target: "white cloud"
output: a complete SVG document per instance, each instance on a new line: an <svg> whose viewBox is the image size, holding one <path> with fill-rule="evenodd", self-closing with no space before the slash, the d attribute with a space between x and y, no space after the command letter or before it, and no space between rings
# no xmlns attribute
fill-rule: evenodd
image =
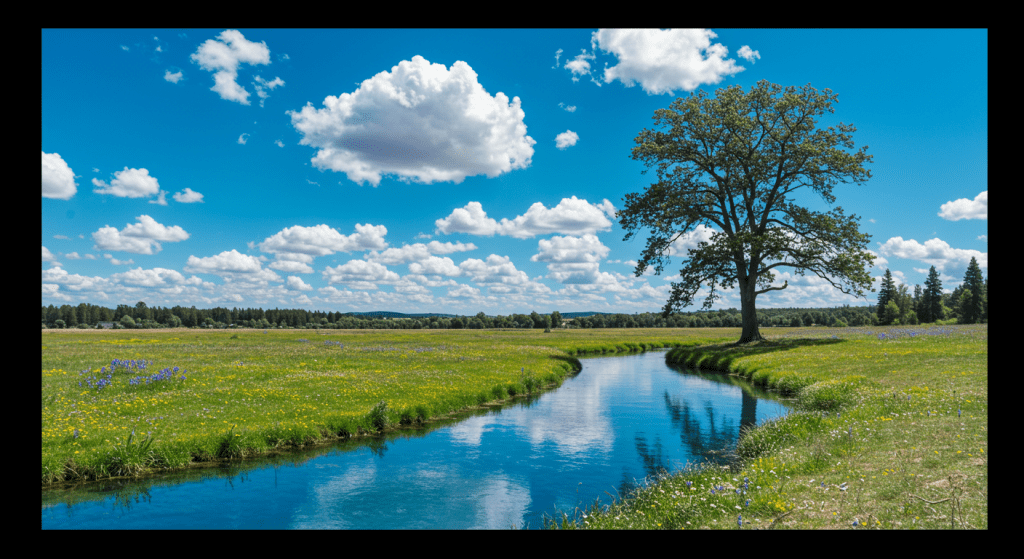
<svg viewBox="0 0 1024 559"><path fill-rule="evenodd" d="M345 264L334 267L326 267L322 277L330 283L342 283L355 284L360 286L350 285L350 287L358 289L376 289L376 283L392 283L399 280L398 274L389 270L383 265L363 260L351 260Z"/></svg>
<svg viewBox="0 0 1024 559"><path fill-rule="evenodd" d="M77 191L77 185L73 171L61 157L58 153L48 154L42 151L42 197L67 200L74 196Z"/></svg>
<svg viewBox="0 0 1024 559"><path fill-rule="evenodd" d="M564 66L572 72L572 79L574 82L578 81L580 76L590 74L591 67L588 61L596 58L594 54L588 53L584 48L582 52L573 59L567 62Z"/></svg>
<svg viewBox="0 0 1024 559"><path fill-rule="evenodd" d="M165 206L167 205L166 196L167 192L160 189L157 200L150 200L148 203L161 205Z"/></svg>
<svg viewBox="0 0 1024 559"><path fill-rule="evenodd" d="M745 59L750 62L754 63L756 59L761 59L759 51L752 50L748 45L743 45L737 52L738 56Z"/></svg>
<svg viewBox="0 0 1024 559"><path fill-rule="evenodd" d="M58 239L67 240L70 238L64 235L54 235L53 238Z"/></svg>
<svg viewBox="0 0 1024 559"><path fill-rule="evenodd" d="M565 105L565 103L560 102L558 105L566 111L571 113L576 111L577 107L575 106L569 106Z"/></svg>
<svg viewBox="0 0 1024 559"><path fill-rule="evenodd" d="M472 298L480 296L480 289L465 285L461 285L457 287L449 289L447 293L447 297L460 298Z"/></svg>
<svg viewBox="0 0 1024 559"><path fill-rule="evenodd" d="M397 175L400 179L426 183L449 181L460 183L467 177L483 174L492 178L502 173L529 166L535 141L526 134L525 116L517 96L511 101L500 91L492 98L477 80L477 75L467 63L457 60L449 70L443 64L432 64L419 55L363 82L355 92L325 97L323 109L315 109L310 102L299 111L288 111L293 125L304 136L299 143L320 149L311 161L317 168L346 173L348 179L361 184L367 180L376 187L384 174Z"/></svg>
<svg viewBox="0 0 1024 559"><path fill-rule="evenodd" d="M603 245L595 235L585 235L581 237L564 236L554 236L549 240L541 239L538 243L538 253L531 257L531 261L535 261L555 263L597 263L608 255L610 250L607 246Z"/></svg>
<svg viewBox="0 0 1024 559"><path fill-rule="evenodd" d="M109 226L105 226L92 234L96 250L108 250L128 252L140 254L153 254L161 250L160 242L179 242L189 238L189 234L179 226L168 227L158 223L147 214L136 217L137 223L128 225L121 231Z"/></svg>
<svg viewBox="0 0 1024 559"><path fill-rule="evenodd" d="M111 255L107 254L104 256L109 259L112 265L133 265L134 263L133 259L121 260L114 258Z"/></svg>
<svg viewBox="0 0 1024 559"><path fill-rule="evenodd" d="M268 265L269 268L285 272L296 273L313 273L314 269L307 263L290 260L277 260Z"/></svg>
<svg viewBox="0 0 1024 559"><path fill-rule="evenodd" d="M269 82L263 79L259 76L255 76L253 84L260 99L260 106L263 107L265 100L270 96L265 90L272 90L276 87L285 85L285 82L278 77Z"/></svg>
<svg viewBox="0 0 1024 559"><path fill-rule="evenodd" d="M487 217L479 202L470 202L463 208L456 208L448 217L434 221L439 232L446 233L460 232L478 235L489 235L497 234L519 238L526 238L551 233L558 233L574 235L592 234L599 230L610 230L612 224L605 215L614 215L614 208L609 201L605 200L600 204L591 204L574 196L570 198L563 198L556 207L549 209L539 202L533 204L524 215L518 216L512 220L504 219L500 222Z"/></svg>
<svg viewBox="0 0 1024 559"><path fill-rule="evenodd" d="M284 143L279 139L274 142L278 147L284 147Z"/></svg>
<svg viewBox="0 0 1024 559"><path fill-rule="evenodd" d="M250 134L246 133L242 133L239 137L237 141L238 144L245 145Z"/></svg>
<svg viewBox="0 0 1024 559"><path fill-rule="evenodd" d="M263 283L269 281L281 281L280 277L271 270L262 268L260 261L256 257L242 254L233 249L213 256L201 258L190 255L185 266L185 271L191 273L205 273L217 275L227 280L233 280L240 279L244 281Z"/></svg>
<svg viewBox="0 0 1024 559"><path fill-rule="evenodd" d="M460 242L454 243L449 242L443 243L432 241L426 244L417 243L399 248L389 248L381 252L374 251L367 254L364 259L388 265L393 265L411 262L423 261L431 258L431 254L447 254L474 250L478 247L472 243L465 244Z"/></svg>
<svg viewBox="0 0 1024 559"><path fill-rule="evenodd" d="M310 291L313 289L311 285L307 284L300 278L296 276L289 276L286 281L286 287L291 290L306 291Z"/></svg>
<svg viewBox="0 0 1024 559"><path fill-rule="evenodd" d="M579 138L578 134L570 130L566 130L568 131L558 134L555 139L557 149L564 149L571 146L574 146L577 142Z"/></svg>
<svg viewBox="0 0 1024 559"><path fill-rule="evenodd" d="M190 188L186 187L183 191L174 194L173 197L176 202L183 203L190 203L203 202L203 194L191 190Z"/></svg>
<svg viewBox="0 0 1024 559"><path fill-rule="evenodd" d="M520 286L525 286L530 281L526 273L517 269L508 256L500 256L493 254L487 257L486 262L478 259L467 259L458 265L463 274L469 276L473 282L483 285L494 284L500 285L504 284Z"/></svg>
<svg viewBox="0 0 1024 559"><path fill-rule="evenodd" d="M462 271L459 267L455 265L453 260L447 257L429 256L429 257L410 263L408 267L411 274L426 275L455 276L460 276Z"/></svg>
<svg viewBox="0 0 1024 559"><path fill-rule="evenodd" d="M147 270L140 267L125 272L112 274L110 280L124 284L145 287L155 287L164 286L170 284L184 284L187 282L193 285L202 283L195 275L190 282L178 271L159 267Z"/></svg>
<svg viewBox="0 0 1024 559"><path fill-rule="evenodd" d="M170 70L166 70L165 73L164 79L169 82L177 84L183 77L183 72L179 71L175 73L171 73Z"/></svg>
<svg viewBox="0 0 1024 559"><path fill-rule="evenodd" d="M355 224L355 233L346 237L324 223L313 227L295 226L284 229L260 243L259 248L264 252L274 254L278 261L294 261L308 264L312 262L314 257L330 255L336 252L348 252L370 250L380 250L388 247L384 237L388 231L384 225ZM309 267L300 267L293 264L275 264L270 267L284 271L308 273L312 271Z"/></svg>
<svg viewBox="0 0 1024 559"><path fill-rule="evenodd" d="M76 252L72 252L64 255L67 259L75 260L83 258ZM45 259L45 254L44 257Z"/></svg>
<svg viewBox="0 0 1024 559"><path fill-rule="evenodd" d="M980 193L972 200L964 198L948 202L941 206L938 215L944 219L954 221L962 219L987 219L987 212L988 208L987 190Z"/></svg>
<svg viewBox="0 0 1024 559"><path fill-rule="evenodd" d="M238 66L243 63L254 64L270 64L270 52L265 42L256 43L249 41L237 30L225 30L216 39L207 39L191 56L191 60L200 64L201 69L214 72L215 85L210 89L219 94L222 99L238 102L244 105L250 105L248 98L250 94L236 82Z"/></svg>
<svg viewBox="0 0 1024 559"><path fill-rule="evenodd" d="M956 249L940 239L934 238L926 241L922 244L913 239L905 240L901 237L893 237L880 246L879 251L884 255L921 261L935 266L938 271L944 271L949 268L958 269L965 269L972 257L976 258L979 265L982 269L987 269L987 254L973 249Z"/></svg>
<svg viewBox="0 0 1024 559"><path fill-rule="evenodd" d="M559 64L560 57L563 51L564 50L560 48L556 51L555 56L556 64L551 68L556 68L560 65Z"/></svg>
<svg viewBox="0 0 1024 559"><path fill-rule="evenodd" d="M55 256L44 246L42 246L42 262L55 262L56 260Z"/></svg>
<svg viewBox="0 0 1024 559"><path fill-rule="evenodd" d="M156 178L149 175L149 171L144 168L138 169L125 167L122 171L114 172L114 178L109 185L104 181L93 178L91 182L95 185L94 192L98 194L108 194L120 197L137 198L153 196L159 193L160 187Z"/></svg>
<svg viewBox="0 0 1024 559"><path fill-rule="evenodd" d="M729 50L720 43L712 44L710 40L718 36L713 31L701 29L602 29L593 33L592 43L603 50L617 56L619 63L605 69L603 79L607 84L617 79L630 88L638 82L647 94L672 93L676 90L692 91L701 85L719 83L726 75L732 75L744 70L731 59L726 59ZM753 56L748 46L743 53Z"/></svg>

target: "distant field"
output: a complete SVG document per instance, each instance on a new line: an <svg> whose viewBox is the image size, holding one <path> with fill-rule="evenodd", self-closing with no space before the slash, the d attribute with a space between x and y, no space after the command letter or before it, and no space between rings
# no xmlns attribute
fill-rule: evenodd
<svg viewBox="0 0 1024 559"><path fill-rule="evenodd" d="M262 453L270 449L317 442L415 422L556 384L579 367L574 355L737 340L738 329L708 329L534 330L283 330L45 330L42 334L42 484L141 473L150 470L185 467L190 463ZM770 329L779 335L792 329Z"/></svg>

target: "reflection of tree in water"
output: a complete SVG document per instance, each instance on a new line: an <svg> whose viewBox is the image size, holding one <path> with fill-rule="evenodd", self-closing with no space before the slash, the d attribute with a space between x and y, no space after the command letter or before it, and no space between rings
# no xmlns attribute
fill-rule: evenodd
<svg viewBox="0 0 1024 559"><path fill-rule="evenodd" d="M648 447L646 439L641 435L637 434L635 438L636 449L642 460L646 476L651 477L656 477L669 471L667 466L664 461L660 438L656 438L652 448Z"/></svg>
<svg viewBox="0 0 1024 559"><path fill-rule="evenodd" d="M744 390L740 424L738 427L730 417L722 417L716 424L715 409L711 402L705 402L704 411L707 417L707 433L701 431L701 423L696 413L687 402L671 397L667 390L664 393L665 404L669 413L672 424L680 429L682 443L694 457L720 463L734 446L739 436L740 426L745 425L755 417L756 398L750 397Z"/></svg>
<svg viewBox="0 0 1024 559"><path fill-rule="evenodd" d="M365 441L367 447L373 454L379 458L383 458L385 455L388 449L387 443L384 437L373 437Z"/></svg>

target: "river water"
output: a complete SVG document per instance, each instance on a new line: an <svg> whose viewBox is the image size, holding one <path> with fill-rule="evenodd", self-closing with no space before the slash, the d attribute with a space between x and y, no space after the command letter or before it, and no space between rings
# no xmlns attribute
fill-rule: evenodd
<svg viewBox="0 0 1024 559"><path fill-rule="evenodd" d="M137 481L94 482L71 490L42 490L42 529L389 529L396 528L445 529L542 527L543 519L592 504L597 497L605 504L661 471L675 472L689 463L717 460L734 447L741 427L786 414L785 405L732 377L681 372L665 365L663 350L624 356L584 358L582 371L558 389L499 408L473 412L423 430L398 432L381 439L353 441L208 468L192 469Z"/></svg>

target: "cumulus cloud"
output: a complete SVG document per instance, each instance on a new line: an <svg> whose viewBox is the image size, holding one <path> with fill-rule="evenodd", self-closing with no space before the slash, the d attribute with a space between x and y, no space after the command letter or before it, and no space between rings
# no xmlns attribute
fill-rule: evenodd
<svg viewBox="0 0 1024 559"><path fill-rule="evenodd" d="M430 256L410 263L408 267L411 274L426 275L451 276L459 276L463 273L459 267L455 265L453 259L446 257Z"/></svg>
<svg viewBox="0 0 1024 559"><path fill-rule="evenodd" d="M153 196L160 192L160 187L156 178L149 175L149 171L144 168L138 169L125 167L122 171L115 172L113 180L108 184L104 181L94 178L91 182L95 185L94 192L98 194L107 194L120 197L137 198Z"/></svg>
<svg viewBox="0 0 1024 559"><path fill-rule="evenodd" d="M572 81L577 82L580 76L589 75L591 72L590 60L594 60L596 57L593 53L589 53L583 48L582 52L563 66L572 72Z"/></svg>
<svg viewBox="0 0 1024 559"><path fill-rule="evenodd" d="M140 254L153 254L161 250L160 242L179 242L189 238L189 234L179 226L167 227L157 222L147 214L136 217L137 223L128 225L120 232L115 227L106 226L93 233L92 236L96 244L94 248L98 250L108 250L128 252Z"/></svg>
<svg viewBox="0 0 1024 559"><path fill-rule="evenodd" d="M55 262L56 260L55 256L44 246L42 246L42 262Z"/></svg>
<svg viewBox="0 0 1024 559"><path fill-rule="evenodd" d="M183 77L183 72L179 71L175 73L171 73L170 70L166 70L165 73L164 79L169 82L177 84Z"/></svg>
<svg viewBox="0 0 1024 559"><path fill-rule="evenodd" d="M614 279L608 274L601 275L598 270L600 260L608 256L610 249L602 244L595 235L585 235L581 237L564 236L566 237L555 236L547 240L542 239L538 243L538 253L531 257L531 261L548 262L549 278L565 284L590 284L604 281L614 283Z"/></svg>
<svg viewBox="0 0 1024 559"><path fill-rule="evenodd" d="M190 255L185 266L185 271L191 273L204 273L217 275L227 280L234 280L239 279L245 281L264 283L268 281L281 281L280 276L268 269L263 269L258 258L240 253L233 249L213 256L201 258Z"/></svg>
<svg viewBox="0 0 1024 559"><path fill-rule="evenodd" d="M289 276L286 281L286 287L291 290L306 291L310 291L313 289L311 285L307 284L300 278L296 276Z"/></svg>
<svg viewBox="0 0 1024 559"><path fill-rule="evenodd" d="M574 146L577 142L579 138L578 134L570 130L566 130L568 131L558 134L555 139L557 149L564 149L571 146Z"/></svg>
<svg viewBox="0 0 1024 559"><path fill-rule="evenodd" d="M246 133L242 133L239 137L237 141L237 143L241 145L245 145L250 134Z"/></svg>
<svg viewBox="0 0 1024 559"><path fill-rule="evenodd" d="M148 203L161 205L165 206L167 205L166 196L167 192L160 189L157 200L150 200Z"/></svg>
<svg viewBox="0 0 1024 559"><path fill-rule="evenodd" d="M610 230L612 224L606 216L614 216L614 206L606 199L600 204L591 204L584 199L572 198L563 198L556 207L549 209L539 202L533 204L526 213L511 220L503 218L500 223L486 215L479 202L470 202L463 208L456 208L448 217L434 221L439 232L446 233L461 232L470 234L490 236L496 234L518 238L526 238L551 233L558 233L574 235L592 234L600 230Z"/></svg>
<svg viewBox="0 0 1024 559"><path fill-rule="evenodd" d="M192 203L203 202L203 194L191 190L190 188L186 187L183 191L174 194L173 197L176 202L183 203Z"/></svg>
<svg viewBox="0 0 1024 559"><path fill-rule="evenodd" d="M322 277L330 283L346 283L357 289L377 289L376 283L392 283L399 280L398 274L387 269L384 265L363 260L351 260L345 264L334 267L326 267Z"/></svg>
<svg viewBox="0 0 1024 559"><path fill-rule="evenodd" d="M531 257L531 261L535 261L555 263L597 263L609 254L610 250L607 246L603 245L595 235L585 235L581 237L565 236L554 236L548 240L542 239L538 242L538 253Z"/></svg>
<svg viewBox="0 0 1024 559"><path fill-rule="evenodd" d="M692 91L701 85L718 83L725 77L745 70L731 59L727 59L728 48L719 43L712 44L711 39L718 36L713 31L702 29L602 29L593 33L592 42L597 48L615 55L620 63L605 68L603 78L606 84L619 79L627 88L639 83L647 94L672 94L675 90ZM753 57L755 52L746 47L741 52L741 56Z"/></svg>
<svg viewBox="0 0 1024 559"><path fill-rule="evenodd" d="M905 240L901 237L893 237L880 246L879 251L884 255L921 261L935 266L938 271L944 271L948 269L965 269L972 257L976 258L980 267L987 269L987 254L973 249L956 249L940 239L934 238L926 241L922 244L913 239Z"/></svg>
<svg viewBox="0 0 1024 559"><path fill-rule="evenodd" d="M529 166L535 141L526 134L525 115L517 96L510 101L501 91L492 97L477 80L477 75L467 63L458 60L449 69L441 64L433 64L418 55L364 81L355 92L325 97L323 109L315 109L310 102L299 111L288 111L293 125L303 136L300 144L319 148L312 162L317 168L346 173L349 180L362 184L366 180L376 187L385 173L423 183L450 181L460 184L466 177L483 174L492 178L502 173Z"/></svg>
<svg viewBox="0 0 1024 559"><path fill-rule="evenodd" d="M77 191L77 184L74 180L75 176L72 170L59 154L55 153L49 154L42 152L42 197L67 200L74 196Z"/></svg>
<svg viewBox="0 0 1024 559"><path fill-rule="evenodd" d="M558 103L559 108L560 106L564 110L571 113L576 111L577 107L572 105L568 105L568 107L565 103L562 102Z"/></svg>
<svg viewBox="0 0 1024 559"><path fill-rule="evenodd" d="M300 262L306 264L312 263L314 257L330 255L339 252L347 252L371 250L381 250L387 247L384 237L388 231L384 225L356 224L354 234L346 236L325 224L311 227L297 226L286 228L258 244L261 251L274 254L279 262L274 263L270 267L284 271L308 273L313 270L307 266L302 267L280 261Z"/></svg>
<svg viewBox="0 0 1024 559"><path fill-rule="evenodd" d="M753 63L757 59L761 59L759 52L751 49L748 45L743 45L737 52L738 56L747 60L748 61Z"/></svg>
<svg viewBox="0 0 1024 559"><path fill-rule="evenodd" d="M508 256L499 256L492 253L485 261L477 259L467 259L458 265L463 274L470 277L473 282L482 285L505 285L526 286L530 281L526 273L517 269Z"/></svg>
<svg viewBox="0 0 1024 559"><path fill-rule="evenodd" d="M987 190L980 193L972 200L963 198L945 203L940 207L940 211L937 215L947 220L956 221L962 219L987 219Z"/></svg>
<svg viewBox="0 0 1024 559"><path fill-rule="evenodd" d="M429 244L417 243L399 248L388 248L382 252L372 251L363 258L370 261L374 261L383 264L392 265L429 260L432 254L447 254L474 250L478 247L472 243L442 243L432 240Z"/></svg>
<svg viewBox="0 0 1024 559"><path fill-rule="evenodd" d="M203 281L194 275L189 281L179 271L162 268L144 269L140 267L125 272L112 274L110 280L127 285L146 287L158 287L173 284L185 284L198 285Z"/></svg>
<svg viewBox="0 0 1024 559"><path fill-rule="evenodd" d="M250 104L248 98L250 93L237 83L238 68L241 63L266 65L270 63L269 50L265 42L256 43L249 41L237 30L224 30L216 39L207 39L191 56L192 61L199 64L202 69L213 72L215 85L210 89L219 94L222 99L233 101L246 105Z"/></svg>

